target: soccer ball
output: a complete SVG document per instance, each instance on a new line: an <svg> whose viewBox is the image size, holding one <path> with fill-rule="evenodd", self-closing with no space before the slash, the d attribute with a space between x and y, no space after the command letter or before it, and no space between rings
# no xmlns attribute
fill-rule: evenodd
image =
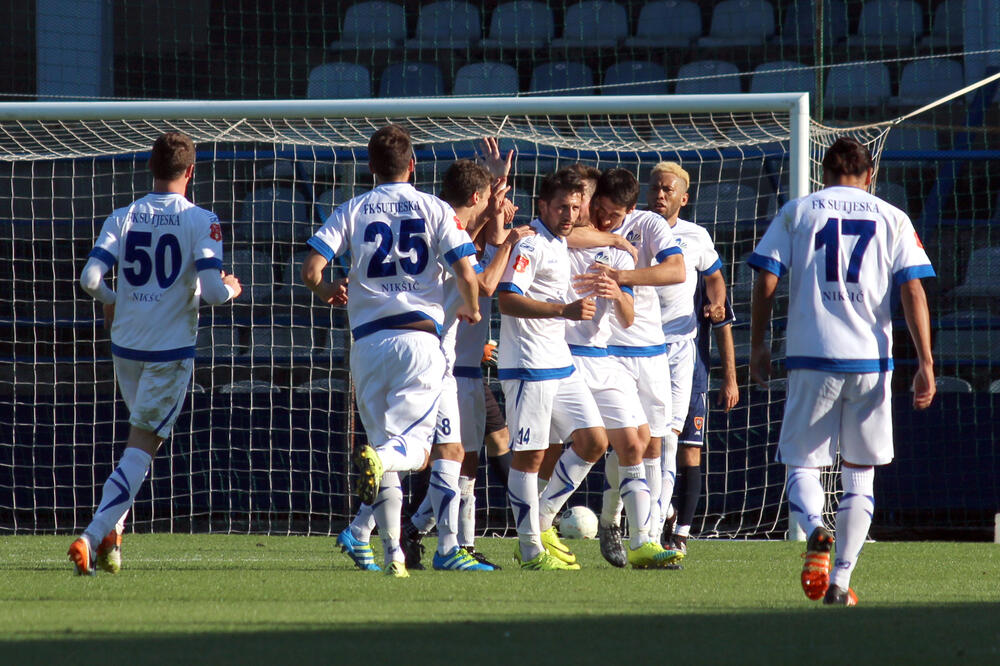
<svg viewBox="0 0 1000 666"><path fill-rule="evenodd" d="M587 539L592 539L596 537L598 529L598 518L592 510L585 506L572 506L562 513L559 525L559 532L562 537L574 539L580 538Z"/></svg>

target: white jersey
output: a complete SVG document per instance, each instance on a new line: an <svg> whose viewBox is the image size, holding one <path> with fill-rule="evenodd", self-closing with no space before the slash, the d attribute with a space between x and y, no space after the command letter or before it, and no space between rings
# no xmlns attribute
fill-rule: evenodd
<svg viewBox="0 0 1000 666"><path fill-rule="evenodd" d="M665 353L665 340L661 324L660 304L656 288L649 286L637 286L633 289L635 317L633 325L626 329L613 324L611 337L609 341L609 353L621 356L649 356ZM637 268L644 268L656 265L672 255L682 253L667 221L656 212L635 210L626 216L621 225L611 232L622 236L632 243L638 252Z"/></svg>
<svg viewBox="0 0 1000 666"><path fill-rule="evenodd" d="M566 321L561 318L520 318L503 314L501 320L501 335L499 349L498 377L502 380L516 379L533 381L568 377L574 370L572 359L565 337ZM531 223L536 235L521 239L512 251L498 289L523 295L534 300L553 303L567 303L567 292L571 275L566 240L553 235L540 219L536 219Z"/></svg>
<svg viewBox="0 0 1000 666"><path fill-rule="evenodd" d="M771 223L748 262L753 268L790 277L786 368L855 373L884 372L893 368L890 290L911 279L935 276L933 269L907 214L859 188L837 185L787 203Z"/></svg>
<svg viewBox="0 0 1000 666"><path fill-rule="evenodd" d="M481 320L475 324L464 322L459 322L455 350L455 362L454 373L456 377L481 378L482 374L481 364L484 351L484 346L489 337L492 306L492 297L480 296L479 301ZM495 256L497 248L491 245L486 245L478 264L484 269L489 266Z"/></svg>
<svg viewBox="0 0 1000 666"><path fill-rule="evenodd" d="M443 286L444 269L439 261L449 266L463 257L474 255L475 249L450 205L434 196L420 192L408 183L382 183L367 193L351 199L336 208L324 224L307 243L329 261L350 249L349 291L348 312L355 341L380 330L424 320L432 321L440 334L445 319Z"/></svg>
<svg viewBox="0 0 1000 666"><path fill-rule="evenodd" d="M704 275L710 275L723 267L711 237L705 229L698 225L679 218L671 229L683 253L686 270L686 280L682 283L656 287L660 303L662 328L667 343L696 338L698 330L698 316L694 309L695 293L698 282Z"/></svg>
<svg viewBox="0 0 1000 666"><path fill-rule="evenodd" d="M608 298L595 298L596 311L592 319L583 321L566 321L566 340L573 356L606 356L608 341L611 335L611 319L618 321L614 305ZM599 247L600 248L570 249L569 256L571 275L587 273L590 267L595 263L603 264L620 270L633 270L635 265L630 254L617 248ZM566 297L571 302L582 297L570 283ZM632 287L622 286L622 290L630 295L634 293Z"/></svg>
<svg viewBox="0 0 1000 666"><path fill-rule="evenodd" d="M89 256L102 262L110 269L120 262L115 302L115 313L111 333L111 353L122 358L143 361L169 361L194 357L197 332L200 288L197 273L205 269L222 269L222 232L216 216L175 193L150 193L129 206L114 211L106 220Z"/></svg>

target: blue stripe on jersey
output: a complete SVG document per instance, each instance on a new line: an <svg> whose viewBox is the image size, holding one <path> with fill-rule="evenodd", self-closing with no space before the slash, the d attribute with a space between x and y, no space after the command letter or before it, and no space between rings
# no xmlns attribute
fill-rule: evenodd
<svg viewBox="0 0 1000 666"><path fill-rule="evenodd" d="M659 345L641 346L632 346L608 345L607 350L609 355L624 357L652 357L666 353L666 344L657 344Z"/></svg>
<svg viewBox="0 0 1000 666"><path fill-rule="evenodd" d="M324 257L328 262L333 260L336 256L333 250L323 241L317 237L313 236L306 243L318 253Z"/></svg>
<svg viewBox="0 0 1000 666"><path fill-rule="evenodd" d="M700 272L700 276L707 276L712 274L717 271L722 269L722 264L720 259L717 259L712 265L705 270Z"/></svg>
<svg viewBox="0 0 1000 666"><path fill-rule="evenodd" d="M222 260L216 257L206 257L195 260L195 269L200 272L201 270L212 269L222 270Z"/></svg>
<svg viewBox="0 0 1000 666"><path fill-rule="evenodd" d="M461 377L464 378L481 379L483 375L481 367L477 366L455 366L453 370L453 376L457 378Z"/></svg>
<svg viewBox="0 0 1000 666"><path fill-rule="evenodd" d="M357 340L382 330L389 329L403 328L406 324L410 324L422 321L431 321L434 325L436 334L440 337L441 331L441 326L431 317L425 313L420 311L413 311L379 318L358 326L352 329L352 334L355 340Z"/></svg>
<svg viewBox="0 0 1000 666"><path fill-rule="evenodd" d="M678 246L673 246L675 247L668 248L661 251L656 255L656 261L661 262L669 256L675 255L679 255L683 254L682 249Z"/></svg>
<svg viewBox="0 0 1000 666"><path fill-rule="evenodd" d="M873 373L893 370L894 365L892 358L870 359L833 359L818 357L796 356L787 356L785 363L787 369L799 369L818 370L830 372L855 373Z"/></svg>
<svg viewBox="0 0 1000 666"><path fill-rule="evenodd" d="M608 357L608 349L604 347L596 347L570 344L569 347L571 354L575 356L588 357Z"/></svg>
<svg viewBox="0 0 1000 666"><path fill-rule="evenodd" d="M747 260L748 265L755 270L765 270L780 277L784 276L787 272L787 268L778 261L772 258L764 256L754 252Z"/></svg>
<svg viewBox="0 0 1000 666"><path fill-rule="evenodd" d="M923 278L936 277L936 273L930 264L911 266L896 272L893 277L893 282L895 286L899 286L913 279Z"/></svg>
<svg viewBox="0 0 1000 666"><path fill-rule="evenodd" d="M621 291L628 294L634 298L634 290L629 286L625 286L623 285L619 287Z"/></svg>
<svg viewBox="0 0 1000 666"><path fill-rule="evenodd" d="M510 292L515 293L520 295L524 295L524 293L518 286L511 282L500 282L497 287L497 291Z"/></svg>
<svg viewBox="0 0 1000 666"><path fill-rule="evenodd" d="M511 380L538 381L554 379L561 379L572 375L575 367L571 365L563 368L502 368L498 370L498 379L503 380Z"/></svg>
<svg viewBox="0 0 1000 666"><path fill-rule="evenodd" d="M112 254L103 248L99 247L94 247L89 254L88 257L97 259L106 265L109 270L116 265L117 261L113 254Z"/></svg>
<svg viewBox="0 0 1000 666"><path fill-rule="evenodd" d="M447 252L444 257L448 264L452 264L464 257L476 255L475 246L471 243L465 243Z"/></svg>
<svg viewBox="0 0 1000 666"><path fill-rule="evenodd" d="M195 357L195 347L193 346L167 350L158 350L154 351L138 350L122 347L111 342L111 351L113 355L124 359L151 362L162 362L180 360Z"/></svg>

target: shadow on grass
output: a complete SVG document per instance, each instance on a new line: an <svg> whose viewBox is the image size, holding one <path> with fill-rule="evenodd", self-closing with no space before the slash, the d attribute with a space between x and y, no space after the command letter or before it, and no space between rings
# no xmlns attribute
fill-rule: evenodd
<svg viewBox="0 0 1000 666"><path fill-rule="evenodd" d="M779 611L700 613L650 617L601 615L599 607L568 618L510 622L462 622L460 600L455 600L455 622L427 624L391 620L365 626L322 627L295 626L234 632L187 635L110 635L81 638L68 634L56 639L0 642L0 664L49 663L72 654L89 662L133 664L349 664L372 663L425 664L450 662L475 665L566 664L589 663L687 663L848 664L926 662L998 663L1000 656L1000 603L926 606L831 608L818 604L797 612Z"/></svg>

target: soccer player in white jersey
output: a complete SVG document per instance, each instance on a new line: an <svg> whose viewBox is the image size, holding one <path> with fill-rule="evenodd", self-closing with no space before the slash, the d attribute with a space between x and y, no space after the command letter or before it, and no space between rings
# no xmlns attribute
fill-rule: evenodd
<svg viewBox="0 0 1000 666"><path fill-rule="evenodd" d="M415 166L409 133L394 123L376 131L368 142L369 164L377 183L374 190L341 204L308 242L312 249L301 270L304 283L325 303L343 303L349 283L348 313L354 340L349 361L356 388L356 402L370 443L356 450L354 460L359 471L358 496L363 503L373 505L386 553L387 574L406 577L403 554L398 545L402 496L397 474L390 474L382 489L383 473L411 472L427 465L446 366L439 337L444 320L443 263L453 270L461 303L455 308L456 318L475 323L479 317L473 245L449 205L437 198L418 191L408 182ZM323 271L332 258L349 250L352 260L346 285L324 281Z"/></svg>
<svg viewBox="0 0 1000 666"><path fill-rule="evenodd" d="M174 131L159 136L152 147L149 166L153 176L153 192L108 216L80 277L81 288L103 304L105 325L111 327L111 348L118 385L130 413L128 441L118 464L104 485L100 505L81 537L74 541L68 553L78 575L94 575L96 562L104 570L115 574L120 568L121 522L133 503L161 443L170 434L192 378L200 299L212 305L226 302L242 293L238 278L222 273L222 232L217 216L194 205L183 196L194 171L195 149L190 137ZM108 287L103 276L120 262L116 292Z"/></svg>
<svg viewBox="0 0 1000 666"><path fill-rule="evenodd" d="M640 437L647 443L643 456L645 475L654 495L659 498L662 480L661 463L661 438L667 433L670 413L670 377L662 328L659 299L654 287L684 282L686 273L683 255L666 221L656 212L636 210L639 191L638 181L629 170L617 168L602 172L591 205L591 217L599 228L607 228L631 242L638 252L637 268L630 270L619 270L606 266L595 265L593 269L605 272L618 283L633 288L635 300L635 322L627 329L612 324L612 332L608 345L609 354L624 367L637 388L647 423L640 429ZM602 554L615 566L626 565L620 549L620 533L609 518L615 511L616 500L609 500L602 511L602 524L606 529ZM616 461L610 459L606 467L609 489L619 486ZM652 506L652 525L660 525L659 511L655 502ZM609 548L617 542L618 548Z"/></svg>
<svg viewBox="0 0 1000 666"><path fill-rule="evenodd" d="M892 332L891 296L897 289L919 362L913 382L913 406L918 409L929 407L935 392L928 306L920 279L935 273L909 218L904 212L868 193L875 169L868 149L853 138L840 137L823 157L824 189L786 204L769 226L748 262L759 273L753 290L751 332L751 376L765 388L770 374L770 353L765 341L777 280L788 273L790 285L786 338L788 378L787 400L778 446L778 460L787 466L787 490L791 514L809 536L801 583L807 598L833 605L855 605L858 597L850 587L851 575L869 530L874 509L874 468L893 460L893 440L891 416ZM821 468L832 465L838 449L842 459L841 481L843 493L838 506L834 537L823 524L824 489L820 481ZM830 553L836 541L836 554L831 573Z"/></svg>
<svg viewBox="0 0 1000 666"><path fill-rule="evenodd" d="M591 319L595 311L594 299L587 297L567 303L567 291L571 277L566 242L579 215L583 182L577 173L564 169L545 177L538 196L539 217L531 223L538 235L521 240L516 247L498 289L499 308L502 315L498 373L506 398L507 420L511 432L513 456L508 484L508 498L514 512L519 545L516 555L523 569L539 570L580 569L575 556L559 541L551 520L607 448L607 436L593 396L575 369L565 337L565 321ZM573 441L560 459L554 476L539 498L537 476L544 454L551 442Z"/></svg>

